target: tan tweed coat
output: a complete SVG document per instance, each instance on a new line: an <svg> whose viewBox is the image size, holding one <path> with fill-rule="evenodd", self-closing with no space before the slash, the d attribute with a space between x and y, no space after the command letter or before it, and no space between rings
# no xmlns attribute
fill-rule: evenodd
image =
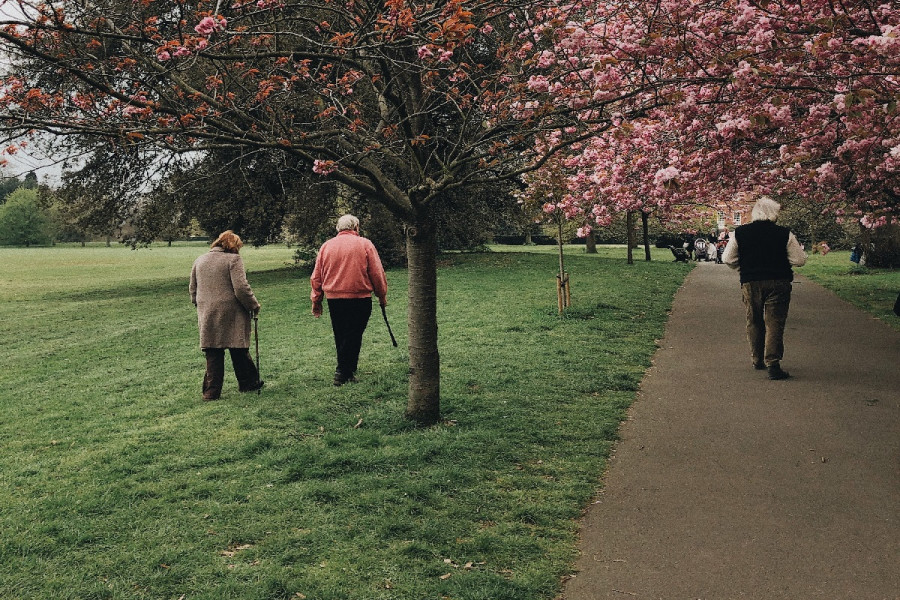
<svg viewBox="0 0 900 600"><path fill-rule="evenodd" d="M258 309L260 305L249 285L241 257L235 253L227 253L222 248L216 247L196 259L192 268L189 287L192 302L197 306L201 348L249 348L251 321L249 311Z"/></svg>

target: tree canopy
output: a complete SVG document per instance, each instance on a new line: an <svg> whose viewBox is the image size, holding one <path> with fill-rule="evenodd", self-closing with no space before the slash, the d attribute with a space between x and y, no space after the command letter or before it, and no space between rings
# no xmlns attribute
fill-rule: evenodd
<svg viewBox="0 0 900 600"><path fill-rule="evenodd" d="M766 193L805 203L812 210L871 227L896 222L900 189L900 111L900 8L895 3L811 1L801 2L650 2L632 3L614 16L648 32L639 47L620 44L620 52L638 53L685 75L683 83L666 89L668 102L567 150L568 194L552 203L589 227L606 224L613 213L634 210L659 210L671 224L691 220L704 209L723 208L743 193Z"/></svg>
<svg viewBox="0 0 900 600"><path fill-rule="evenodd" d="M52 242L50 219L40 207L38 201L38 191L33 188L20 187L9 195L6 201L0 208L0 244L5 245L25 246L42 245L48 244Z"/></svg>

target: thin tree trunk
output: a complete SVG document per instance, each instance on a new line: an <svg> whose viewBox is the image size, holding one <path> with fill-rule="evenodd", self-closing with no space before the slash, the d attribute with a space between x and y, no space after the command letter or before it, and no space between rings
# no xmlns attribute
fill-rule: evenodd
<svg viewBox="0 0 900 600"><path fill-rule="evenodd" d="M585 250L586 254L597 254L596 237L595 231L592 229L588 234L585 241Z"/></svg>
<svg viewBox="0 0 900 600"><path fill-rule="evenodd" d="M627 234L626 238L627 244L627 264L634 264L633 255L633 248L635 245L635 237L633 220L634 216L632 211L626 211L626 224Z"/></svg>
<svg viewBox="0 0 900 600"><path fill-rule="evenodd" d="M436 268L437 240L435 224L424 218L419 224L407 230L407 252L409 281L408 292L409 393L405 416L421 425L435 424L440 418L440 374L437 329L437 283Z"/></svg>
<svg viewBox="0 0 900 600"><path fill-rule="evenodd" d="M645 259L647 262L651 262L651 257L649 237L649 226L648 224L649 216L647 212L642 211L641 213L643 234L643 240L645 251Z"/></svg>
<svg viewBox="0 0 900 600"><path fill-rule="evenodd" d="M559 270L560 281L564 280L565 269L564 264L563 227L563 216L557 216L558 232L558 248Z"/></svg>

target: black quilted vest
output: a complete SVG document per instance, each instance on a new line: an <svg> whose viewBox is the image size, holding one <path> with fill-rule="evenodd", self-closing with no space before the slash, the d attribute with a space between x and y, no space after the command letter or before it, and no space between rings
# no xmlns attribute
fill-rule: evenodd
<svg viewBox="0 0 900 600"><path fill-rule="evenodd" d="M770 221L755 221L739 227L734 232L738 247L740 280L742 284L751 281L785 279L789 281L793 280L793 273L788 258L787 247L790 231L787 227L779 226Z"/></svg>

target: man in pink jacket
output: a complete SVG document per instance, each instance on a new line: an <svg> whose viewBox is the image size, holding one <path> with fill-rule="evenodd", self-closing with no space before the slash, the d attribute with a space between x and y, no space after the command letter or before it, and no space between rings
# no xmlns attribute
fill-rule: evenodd
<svg viewBox="0 0 900 600"><path fill-rule="evenodd" d="M323 313L322 298L327 298L337 353L337 367L334 377L334 385L339 386L345 383L358 381L355 376L363 335L372 311L372 294L378 297L381 306L386 306L387 283L385 273L379 256L371 241L359 235L359 219L349 214L338 218L337 227L338 235L323 244L318 254L311 278L311 289L312 313L317 319Z"/></svg>

